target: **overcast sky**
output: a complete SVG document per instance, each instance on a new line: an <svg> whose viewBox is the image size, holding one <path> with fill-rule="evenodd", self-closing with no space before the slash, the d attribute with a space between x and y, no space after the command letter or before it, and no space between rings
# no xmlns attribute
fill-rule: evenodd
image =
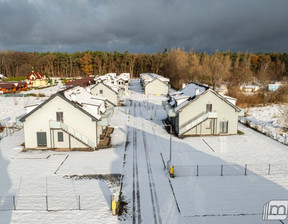
<svg viewBox="0 0 288 224"><path fill-rule="evenodd" d="M246 52L288 52L288 0L0 0L0 50L37 51L52 51L71 52L90 50L130 52L135 53L147 53L162 52L166 47L169 51L172 47L183 47L187 50L192 49L199 51L213 52L217 50L221 51Z"/></svg>

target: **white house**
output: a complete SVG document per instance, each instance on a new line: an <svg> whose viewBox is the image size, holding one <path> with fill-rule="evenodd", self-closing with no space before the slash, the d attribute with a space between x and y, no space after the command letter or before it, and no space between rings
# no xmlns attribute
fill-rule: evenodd
<svg viewBox="0 0 288 224"><path fill-rule="evenodd" d="M280 82L272 82L268 84L268 90L271 91L275 91L284 85Z"/></svg>
<svg viewBox="0 0 288 224"><path fill-rule="evenodd" d="M167 95L169 91L169 79L164 77L157 74L151 73L144 73L140 74L140 82L142 85L143 86L145 95Z"/></svg>
<svg viewBox="0 0 288 224"><path fill-rule="evenodd" d="M98 99L93 99L93 96L87 92L83 87L76 87L76 88L64 90L57 93L41 104L30 108L28 113L19 120L24 124L25 149L60 149L71 150L84 149L95 150L99 143L102 132L108 124L106 113L105 102Z"/></svg>
<svg viewBox="0 0 288 224"><path fill-rule="evenodd" d="M99 82L94 85L90 87L91 94L95 95L99 95L105 97L110 104L114 106L118 106L119 100L119 94L117 90L117 89L107 85L102 82Z"/></svg>
<svg viewBox="0 0 288 224"><path fill-rule="evenodd" d="M253 84L249 85L243 84L240 86L240 91L247 92L258 92L260 90L260 86L258 85L251 85Z"/></svg>
<svg viewBox="0 0 288 224"><path fill-rule="evenodd" d="M206 86L194 83L191 83L179 91L170 94L169 100L164 102L163 105L168 115L168 121L172 126L176 134L181 137L187 136L204 135L224 135L237 134L238 128L238 115L241 110L236 106L224 97L213 90Z"/></svg>
<svg viewBox="0 0 288 224"><path fill-rule="evenodd" d="M157 79L152 80L152 81L147 83L144 87L144 94L147 95L167 95L169 91L169 85L166 83L156 78Z"/></svg>

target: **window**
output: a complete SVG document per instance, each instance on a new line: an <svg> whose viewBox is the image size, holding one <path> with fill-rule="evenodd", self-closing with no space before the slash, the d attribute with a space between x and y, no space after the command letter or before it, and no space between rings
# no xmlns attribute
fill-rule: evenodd
<svg viewBox="0 0 288 224"><path fill-rule="evenodd" d="M63 142L63 138L64 140L63 136L63 132L59 132L57 133L58 135L58 142Z"/></svg>
<svg viewBox="0 0 288 224"><path fill-rule="evenodd" d="M222 121L224 122L220 122L220 133L228 133L228 121Z"/></svg>
<svg viewBox="0 0 288 224"><path fill-rule="evenodd" d="M211 112L212 112L212 104L206 104L206 113Z"/></svg>
<svg viewBox="0 0 288 224"><path fill-rule="evenodd" d="M103 90L100 90L99 93L102 94L103 94Z"/></svg>
<svg viewBox="0 0 288 224"><path fill-rule="evenodd" d="M63 122L63 112L56 112L56 118L57 122Z"/></svg>

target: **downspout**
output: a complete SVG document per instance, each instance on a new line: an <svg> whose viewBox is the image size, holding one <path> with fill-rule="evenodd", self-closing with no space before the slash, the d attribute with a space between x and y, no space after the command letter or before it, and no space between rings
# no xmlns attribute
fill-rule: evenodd
<svg viewBox="0 0 288 224"><path fill-rule="evenodd" d="M52 150L52 136L51 131L52 133L51 127L50 130L50 147Z"/></svg>
<svg viewBox="0 0 288 224"><path fill-rule="evenodd" d="M96 122L96 148L98 145L98 133L97 128L98 128L97 124L97 120Z"/></svg>
<svg viewBox="0 0 288 224"><path fill-rule="evenodd" d="M71 145L71 135L69 133L68 137L69 135L69 150L71 151L72 150Z"/></svg>

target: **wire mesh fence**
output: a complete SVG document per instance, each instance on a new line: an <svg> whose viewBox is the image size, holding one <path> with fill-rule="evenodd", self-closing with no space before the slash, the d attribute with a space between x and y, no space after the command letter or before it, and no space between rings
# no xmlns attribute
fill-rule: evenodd
<svg viewBox="0 0 288 224"><path fill-rule="evenodd" d="M4 138L12 135L16 132L22 129L23 128L20 128L16 127L15 123L13 126L1 126L0 124L0 140Z"/></svg>
<svg viewBox="0 0 288 224"><path fill-rule="evenodd" d="M28 195L22 196L10 195L8 196L0 196L0 211L9 211L14 210L25 211L54 211L77 210L95 210L99 207L99 203L103 203L103 206L107 206L107 209L111 209L108 201L104 200L103 202L103 195L99 196L93 195L75 195L59 196L37 195ZM111 198L111 195L104 195L105 198Z"/></svg>
<svg viewBox="0 0 288 224"><path fill-rule="evenodd" d="M239 117L239 121L243 124L273 139L286 145L288 145L288 133L286 132L280 131L274 130L270 127L264 124L262 124L252 123L254 122L249 120L245 117Z"/></svg>
<svg viewBox="0 0 288 224"><path fill-rule="evenodd" d="M230 176L251 175L279 175L288 174L288 164L246 164L242 166L235 164L231 165L201 165L179 166L174 166L175 177L192 176Z"/></svg>

